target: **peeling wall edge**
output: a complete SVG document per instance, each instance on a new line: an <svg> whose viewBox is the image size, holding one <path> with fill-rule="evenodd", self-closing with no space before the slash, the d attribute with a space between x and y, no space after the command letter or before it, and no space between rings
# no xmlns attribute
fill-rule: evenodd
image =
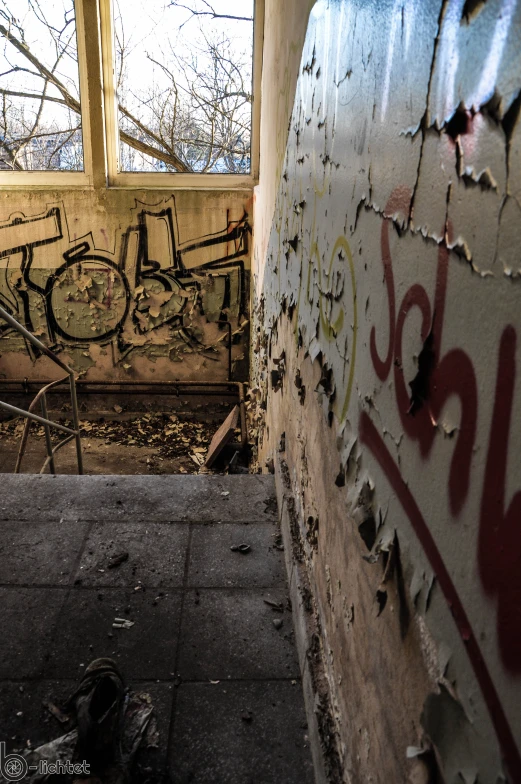
<svg viewBox="0 0 521 784"><path fill-rule="evenodd" d="M300 562L293 555L302 548L302 543L294 539L299 535L300 527L293 524L292 515L298 514L287 476L287 465L277 457L275 463L275 481L279 512L279 522L282 536L292 612L292 618L298 656L307 723L307 730L313 762L315 784L344 784L345 780L339 747L339 736L332 708L333 703L321 643L322 638L320 621L316 607L305 562Z"/></svg>

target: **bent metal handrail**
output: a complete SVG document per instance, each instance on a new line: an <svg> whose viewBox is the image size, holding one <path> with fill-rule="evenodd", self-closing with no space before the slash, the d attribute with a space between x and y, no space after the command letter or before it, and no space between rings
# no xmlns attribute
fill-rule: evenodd
<svg viewBox="0 0 521 784"><path fill-rule="evenodd" d="M31 421L35 421L44 426L46 442L47 456L40 473L43 473L48 465L51 473L55 473L54 456L58 449L75 438L78 468L78 473L83 475L83 465L75 377L74 371L53 352L17 321L14 317L0 306L0 317L27 340L66 372L67 376L49 383L40 389L27 411L0 401L0 408L16 415L24 417L26 421L15 468L15 473L19 473L28 438ZM69 380L72 409L73 429L49 420L47 410L46 393L50 388L66 381ZM68 434L68 438L62 439L53 449L50 430L51 427ZM36 415L33 410L39 401L43 416Z"/></svg>

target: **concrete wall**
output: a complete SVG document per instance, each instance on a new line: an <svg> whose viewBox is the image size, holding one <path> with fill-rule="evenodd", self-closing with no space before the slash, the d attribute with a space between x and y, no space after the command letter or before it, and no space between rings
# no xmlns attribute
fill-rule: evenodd
<svg viewBox="0 0 521 784"><path fill-rule="evenodd" d="M295 72L296 51L287 52L288 73L299 77L271 229L262 237L262 222L271 212L269 188L263 191L266 171L277 171L277 150L261 159L261 185L256 198L252 419L259 432L259 464L275 468L286 501L294 503L294 554L307 568L312 595L305 603L317 619L346 782L436 782L436 767L448 782L521 781L521 531L521 382L519 378L521 311L521 4L513 0L386 0L318 0L311 13L300 67ZM287 125L276 94L290 78L278 64L279 79L263 83L263 102L273 107L272 132L285 138ZM284 2L285 23L291 28L301 6ZM265 49L265 74L276 66Z"/></svg>
<svg viewBox="0 0 521 784"><path fill-rule="evenodd" d="M255 266L258 271L263 268L277 194L282 171L300 62L310 10L315 0L292 0L282 3L277 0L265 0L265 16L261 95L260 141L260 172L259 183L255 189L255 225L254 244ZM257 283L263 278L257 274Z"/></svg>
<svg viewBox="0 0 521 784"><path fill-rule="evenodd" d="M217 320L229 319L235 333L233 351L236 380L247 372L252 203L251 193L243 192L123 190L113 189L56 191L5 189L0 194L0 304L90 380L227 380L227 331ZM61 372L45 357L37 355L24 341L0 324L0 375L9 378L49 378Z"/></svg>

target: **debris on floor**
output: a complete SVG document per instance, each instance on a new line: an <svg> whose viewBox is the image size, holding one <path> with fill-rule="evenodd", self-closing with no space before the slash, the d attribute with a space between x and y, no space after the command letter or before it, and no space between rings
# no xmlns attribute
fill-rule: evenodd
<svg viewBox="0 0 521 784"><path fill-rule="evenodd" d="M239 406L236 405L229 414L212 438L211 442L205 462L207 468L211 467L225 446L231 442L238 424L239 416Z"/></svg>
<svg viewBox="0 0 521 784"><path fill-rule="evenodd" d="M115 618L112 624L112 628L131 629L135 624L134 622L128 619L119 618Z"/></svg>
<svg viewBox="0 0 521 784"><path fill-rule="evenodd" d="M285 611L281 602L275 602L271 600L267 599L264 599L264 603L271 607L271 609L275 612L283 613Z"/></svg>
<svg viewBox="0 0 521 784"><path fill-rule="evenodd" d="M80 427L82 436L103 438L111 442L134 446L156 446L158 455L162 457L189 457L196 450L206 450L210 440L210 436L214 426L209 424L180 419L177 415L159 414L146 414L136 418L109 422L80 420Z"/></svg>
<svg viewBox="0 0 521 784"><path fill-rule="evenodd" d="M246 554L250 552L251 550L251 546L245 543L242 543L238 545L232 545L230 548L231 551L238 552L242 554Z"/></svg>
<svg viewBox="0 0 521 784"><path fill-rule="evenodd" d="M31 784L47 781L48 777L42 762L49 766L59 762L89 766L83 773L114 784L122 784L129 781L137 754L139 749L158 749L159 739L152 701L148 693L135 693L126 689L114 660L107 658L93 660L86 669L78 687L62 709L50 702L46 706L67 732L50 742L25 752L27 764L38 768L30 778Z"/></svg>
<svg viewBox="0 0 521 784"><path fill-rule="evenodd" d="M215 421L198 421L187 411L181 415L164 413L140 413L122 412L122 407L116 404L112 407L116 413L110 417L79 420L80 424L86 473L196 473L208 471L209 444L217 437ZM0 471L12 472L24 426L23 418L0 421L0 437L6 453ZM32 424L25 457L22 466L22 472L40 471L45 455L45 435L43 427ZM240 438L239 431L235 429L238 421L238 407L235 407L217 432L226 426L226 437L212 457L210 464L213 470L219 472L225 468L225 463L217 458L232 437ZM73 474L76 469L74 444L69 444L56 455L57 471L68 473L69 461ZM71 426L71 421L62 417L60 419L66 426ZM53 435L53 443L58 441Z"/></svg>
<svg viewBox="0 0 521 784"><path fill-rule="evenodd" d="M116 568L128 560L129 556L129 552L123 552L116 555L111 556L108 563L107 568L112 569Z"/></svg>
<svg viewBox="0 0 521 784"><path fill-rule="evenodd" d="M267 502L276 495L273 475L247 476L3 476L2 481L3 552L0 561L0 619L7 634L0 635L0 727L7 754L23 754L59 738L68 749L78 738L77 709L69 697L81 680L88 693L92 690L82 676L89 673L91 660L109 656L135 695L124 693L125 727L133 714L141 727L152 702L160 740L149 723L131 765L133 774L125 784L267 784L312 784L314 780L297 651L288 600L284 555L272 546L280 517L276 505ZM100 715L121 694L117 681L99 696ZM124 746L132 749L140 736L133 722ZM21 500L30 495L32 512L20 520ZM244 556L228 549L243 542L251 545L251 552ZM107 569L112 558L128 552L128 559L115 569ZM106 774L81 784L113 784ZM130 628L112 628L126 619L135 624ZM277 632L272 621L283 618L283 628Z"/></svg>

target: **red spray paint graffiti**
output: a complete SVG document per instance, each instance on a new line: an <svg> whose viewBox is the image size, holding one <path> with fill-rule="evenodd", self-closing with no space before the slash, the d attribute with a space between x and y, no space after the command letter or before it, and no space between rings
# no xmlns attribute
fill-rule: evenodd
<svg viewBox="0 0 521 784"><path fill-rule="evenodd" d="M469 489L472 456L477 424L478 396L475 371L470 359L462 349L453 349L441 357L441 349L448 275L449 251L445 244L439 247L433 307L425 289L419 284L412 285L404 296L397 315L393 269L389 240L390 220L383 220L381 237L382 259L389 306L389 342L385 359L381 359L377 352L375 326L371 330L370 351L376 374L383 382L389 375L394 357L394 374L397 405L404 429L409 438L418 442L422 458L427 458L436 436L438 419L448 399L453 395L459 398L461 406L461 421L449 471L448 490L451 513L456 516L462 511ZM516 375L515 355L516 333L513 326L507 325L500 340L496 390L482 494L478 554L479 573L485 591L490 595L498 595L497 630L500 655L505 668L513 674L521 672L521 491L516 494L505 512L505 486L509 434ZM426 522L387 447L367 414L363 412L360 419L360 439L371 450L390 482L424 549L455 619L486 702L510 771L515 781L521 781L521 758L496 691L461 601ZM424 346L420 356L418 376L409 384L411 394L407 390L402 361L403 330L408 315L414 306L419 309L422 317L421 336ZM401 187L392 194L384 214L387 219L400 209L408 210L411 193Z"/></svg>
<svg viewBox="0 0 521 784"><path fill-rule="evenodd" d="M497 594L497 628L501 657L506 668L513 673L521 672L521 490L515 494L508 508L505 512L505 486L510 428L516 373L515 355L516 345L516 332L510 324L504 329L500 343L495 398L489 441L482 495L478 552L479 572L484 589L489 595Z"/></svg>
<svg viewBox="0 0 521 784"><path fill-rule="evenodd" d="M394 373L397 403L404 430L410 438L419 442L422 458L427 457L433 445L438 418L447 400L453 395L460 398L462 416L449 476L449 499L452 513L457 514L461 511L468 492L472 454L475 437L477 417L477 387L473 366L467 354L458 348L440 357L447 285L449 251L446 246L440 246L433 308L426 290L419 284L412 285L404 296L395 322L396 309L393 271L389 242L390 220L384 220L382 226L382 256L389 303L390 322L388 351L384 362L379 358L376 347L375 327L372 328L370 345L371 357L378 376L383 382L389 374L394 352ZM408 315L415 306L420 310L422 318L421 336L424 346L420 359L420 367L416 393L413 399L408 391L403 371L402 354L403 329ZM410 200L410 192L400 188L391 197L384 213L390 215L399 208L407 210Z"/></svg>
<svg viewBox="0 0 521 784"><path fill-rule="evenodd" d="M382 437L366 412L361 412L359 426L361 443L368 447L380 465L411 523L416 534L422 545L451 611L466 648L470 661L479 684L508 767L514 782L521 782L521 757L500 700L465 611L454 584L437 547L434 539L413 495L401 476L400 470L389 451Z"/></svg>

